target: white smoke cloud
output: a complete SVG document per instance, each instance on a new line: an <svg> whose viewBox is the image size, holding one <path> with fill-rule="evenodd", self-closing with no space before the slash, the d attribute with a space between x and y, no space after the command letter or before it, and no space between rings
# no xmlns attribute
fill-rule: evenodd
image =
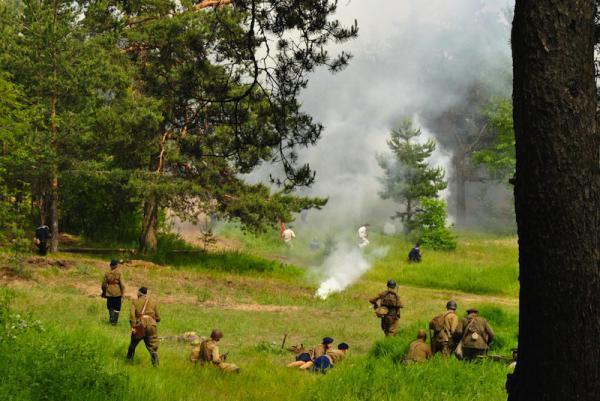
<svg viewBox="0 0 600 401"><path fill-rule="evenodd" d="M347 69L335 75L323 70L317 71L312 77L302 99L304 110L325 126L322 139L313 147L301 152L300 162L310 164L317 174L315 185L300 192L305 195L329 197L329 204L320 212L310 212L308 223L314 226L350 230L367 220L381 229L398 208L393 202L380 199L381 183L376 179L383 174L374 155L388 151L386 143L390 131L406 116L412 116L415 123L423 123L419 116L439 114L461 99L465 90L483 78L509 93L511 65L508 22L504 11L514 6L514 0L463 0L459 1L437 0L354 0L339 2L337 17L347 25L358 19L359 38L332 48L349 50L354 56ZM430 159L431 164L445 166L447 178L451 176L450 165L451 154L440 148ZM253 180L267 180L269 173L278 173L272 166L264 166L254 174ZM438 137L445 133L422 130L425 137Z"/></svg>
<svg viewBox="0 0 600 401"><path fill-rule="evenodd" d="M321 283L314 296L324 299L334 293L341 292L349 286L357 281L372 267L374 260L384 257L387 254L388 248L379 247L372 250L367 254L367 251L359 249L357 245L342 244L335 248L318 269L318 271L326 277Z"/></svg>

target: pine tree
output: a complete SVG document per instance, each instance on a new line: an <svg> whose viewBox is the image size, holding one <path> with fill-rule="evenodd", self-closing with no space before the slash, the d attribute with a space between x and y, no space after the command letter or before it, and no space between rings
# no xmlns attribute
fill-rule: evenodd
<svg viewBox="0 0 600 401"><path fill-rule="evenodd" d="M415 214L418 212L421 198L436 198L441 190L445 189L447 184L444 178L444 170L440 167L430 167L427 161L436 148L435 140L430 139L423 143L418 142L421 135L421 129L413 127L412 119L406 118L399 127L391 131L390 138L387 143L392 153L391 157L387 155L377 155L378 162L385 174L380 180L384 186L379 195L384 199L391 199L403 206L402 210L398 211L393 218L398 218L403 222L406 232L410 232L414 227Z"/></svg>

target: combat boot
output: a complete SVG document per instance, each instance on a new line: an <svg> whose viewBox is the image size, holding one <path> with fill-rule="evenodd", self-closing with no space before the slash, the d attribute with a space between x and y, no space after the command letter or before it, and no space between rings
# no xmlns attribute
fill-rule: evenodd
<svg viewBox="0 0 600 401"><path fill-rule="evenodd" d="M159 358L157 353L156 352L152 352L151 355L152 364L154 367L158 367L159 365Z"/></svg>
<svg viewBox="0 0 600 401"><path fill-rule="evenodd" d="M114 315L114 311L111 309L108 310L109 316L109 323L112 324L113 324Z"/></svg>
<svg viewBox="0 0 600 401"><path fill-rule="evenodd" d="M119 315L120 311L114 310L113 311L113 318L112 323L113 325L117 325L118 323Z"/></svg>

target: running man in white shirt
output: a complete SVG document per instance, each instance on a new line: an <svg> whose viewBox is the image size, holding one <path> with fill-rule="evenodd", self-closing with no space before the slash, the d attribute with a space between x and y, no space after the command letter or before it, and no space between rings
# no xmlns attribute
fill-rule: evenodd
<svg viewBox="0 0 600 401"><path fill-rule="evenodd" d="M368 239L368 228L371 224L365 224L359 228L358 231L358 235L359 241L358 245L361 249L366 247L370 243Z"/></svg>
<svg viewBox="0 0 600 401"><path fill-rule="evenodd" d="M282 234L282 238L284 242L288 248L292 248L293 246L293 239L295 238L295 234L293 230L292 229L292 225L284 230Z"/></svg>

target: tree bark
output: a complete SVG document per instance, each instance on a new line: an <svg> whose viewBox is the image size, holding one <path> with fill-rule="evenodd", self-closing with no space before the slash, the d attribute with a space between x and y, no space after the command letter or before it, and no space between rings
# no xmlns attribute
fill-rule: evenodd
<svg viewBox="0 0 600 401"><path fill-rule="evenodd" d="M58 172L57 161L54 162L51 179L51 249L50 247L51 252L57 252L59 244L59 209L58 205L59 201L58 190ZM56 156L57 154L57 139L58 131L56 123L56 97L54 94L51 100L51 109L50 126L52 146Z"/></svg>
<svg viewBox="0 0 600 401"><path fill-rule="evenodd" d="M600 394L600 251L600 197L599 138L596 128L596 88L594 78L594 22L595 0L517 0L513 25L512 42L514 77L514 117L516 140L516 159L515 205L519 239L520 291L519 354L513 384L509 389L509 401L592 401Z"/></svg>
<svg viewBox="0 0 600 401"><path fill-rule="evenodd" d="M142 231L140 238L139 248L141 252L155 251L157 249L158 235L158 204L155 197L151 197L144 202L144 213Z"/></svg>

